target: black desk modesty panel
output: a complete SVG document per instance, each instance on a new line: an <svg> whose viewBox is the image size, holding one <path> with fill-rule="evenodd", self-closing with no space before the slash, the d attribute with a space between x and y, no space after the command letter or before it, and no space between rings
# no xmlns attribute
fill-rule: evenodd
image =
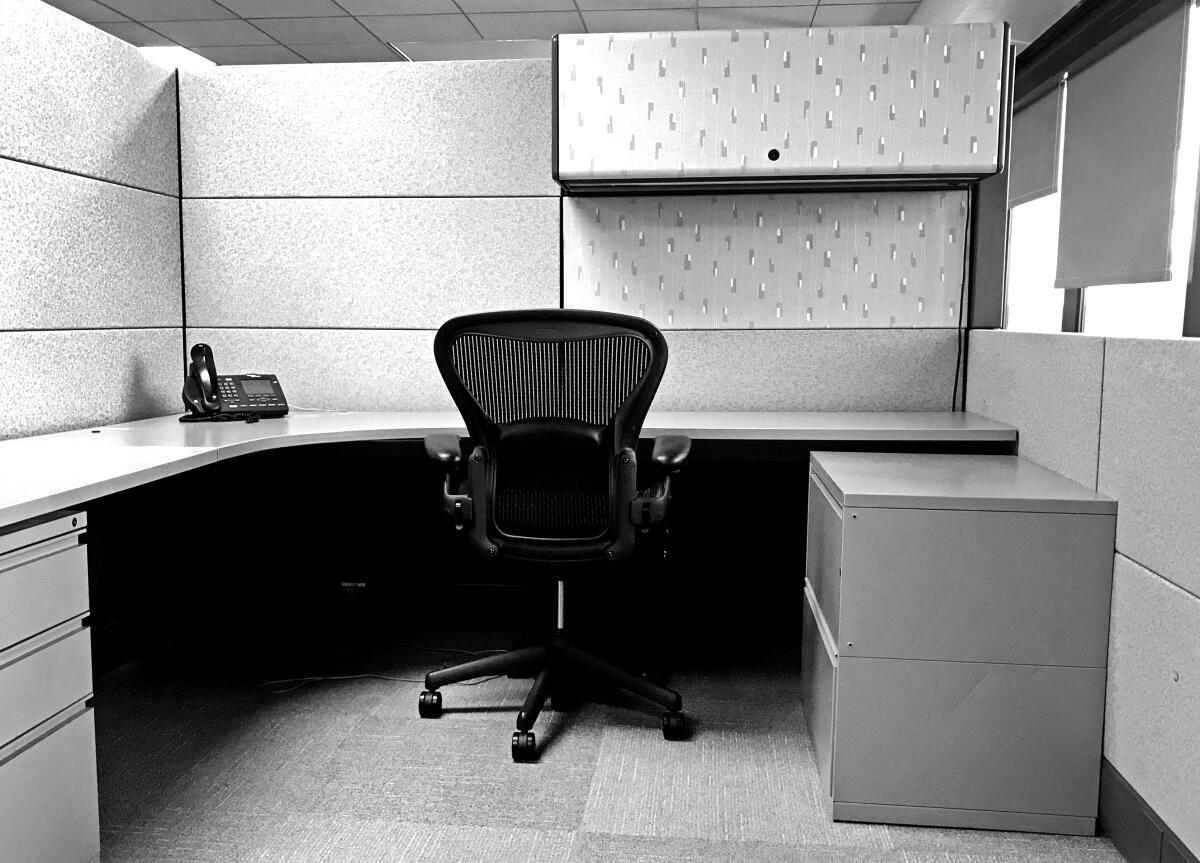
<svg viewBox="0 0 1200 863"><path fill-rule="evenodd" d="M0 527L237 456L303 445L373 441L421 440L426 433L464 430L455 412L352 412L296 411L287 417L252 423L181 424L172 416L0 442ZM815 447L859 446L863 448L918 447L944 451L961 447L1011 453L1018 435L1015 428L969 413L925 412L651 412L643 428L642 439L673 433L689 435L702 450L714 446L735 454L761 445L793 457Z"/></svg>

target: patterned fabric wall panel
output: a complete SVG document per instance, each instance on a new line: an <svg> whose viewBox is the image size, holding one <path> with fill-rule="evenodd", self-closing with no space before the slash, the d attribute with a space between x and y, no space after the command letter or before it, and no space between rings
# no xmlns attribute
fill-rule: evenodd
<svg viewBox="0 0 1200 863"><path fill-rule="evenodd" d="M968 24L939 27L910 26L564 35L556 43L558 179L717 177L735 176L982 175L997 171L1008 95L1004 92L1007 28L997 24Z"/></svg>
<svg viewBox="0 0 1200 863"><path fill-rule="evenodd" d="M929 192L705 195L617 198L612 197L564 198L564 300L567 308L589 308L639 315L666 329L954 327L959 325L968 201L966 191Z"/></svg>

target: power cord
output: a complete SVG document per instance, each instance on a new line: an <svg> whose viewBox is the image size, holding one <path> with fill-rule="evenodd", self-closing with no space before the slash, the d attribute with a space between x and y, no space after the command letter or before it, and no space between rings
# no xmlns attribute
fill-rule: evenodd
<svg viewBox="0 0 1200 863"><path fill-rule="evenodd" d="M305 676L268 681L258 684L255 688L267 694L278 695L289 693L309 684L319 682L364 679L375 679L406 683L424 683L424 678L406 678L367 672L358 674L339 675ZM468 656L482 656L502 654L508 651L501 649L494 649L471 651L452 648L433 648L419 647L418 651L426 652L447 653ZM457 685L472 686L479 685L503 677L507 675L495 675L463 683ZM450 667L451 663L446 662L440 668Z"/></svg>
<svg viewBox="0 0 1200 863"><path fill-rule="evenodd" d="M960 373L962 373L965 392L965 372L962 368L964 345L966 335L963 326L966 293L969 271L971 240L971 216L973 203L972 193L968 191L966 217L964 223L962 278L960 287L959 308L957 331L957 347L951 409L952 412L957 410Z"/></svg>

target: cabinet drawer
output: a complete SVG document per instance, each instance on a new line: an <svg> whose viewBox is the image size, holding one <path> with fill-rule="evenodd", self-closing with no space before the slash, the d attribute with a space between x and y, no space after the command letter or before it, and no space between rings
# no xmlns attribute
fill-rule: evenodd
<svg viewBox="0 0 1200 863"><path fill-rule="evenodd" d="M0 752L0 860L24 863L88 863L99 854L96 758L93 711L80 705L71 710L66 722L62 716L46 724L48 734L40 730L29 736L37 742L26 743L22 740Z"/></svg>
<svg viewBox="0 0 1200 863"><path fill-rule="evenodd" d="M0 653L0 747L74 703L89 696L92 690L90 631L74 620Z"/></svg>
<svg viewBox="0 0 1200 863"><path fill-rule="evenodd" d="M78 534L58 539L0 558L0 651L69 619L86 613L89 606L86 547L79 544Z"/></svg>
<svg viewBox="0 0 1200 863"><path fill-rule="evenodd" d="M842 561L843 511L826 489L818 476L810 470L808 497L808 515L805 574L835 642L839 635Z"/></svg>
<svg viewBox="0 0 1200 863"><path fill-rule="evenodd" d="M1106 669L858 658L839 656L835 713L837 730L833 777L833 799L851 803L1095 817L1097 808Z"/></svg>
<svg viewBox="0 0 1200 863"><path fill-rule="evenodd" d="M1107 661L1115 516L1100 514L901 509L846 506L837 649L840 656L1103 667ZM822 610L827 600L818 593Z"/></svg>
<svg viewBox="0 0 1200 863"><path fill-rule="evenodd" d="M819 621L820 611L814 604L812 591L806 588L802 629L801 680L801 703L811 739L824 793L830 796L832 784L832 763L834 751L834 702L836 689L837 659Z"/></svg>

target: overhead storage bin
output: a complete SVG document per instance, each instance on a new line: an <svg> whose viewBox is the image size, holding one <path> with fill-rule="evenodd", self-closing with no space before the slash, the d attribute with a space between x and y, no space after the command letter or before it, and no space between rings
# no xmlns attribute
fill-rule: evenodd
<svg viewBox="0 0 1200 863"><path fill-rule="evenodd" d="M937 27L911 26L559 35L554 42L555 102L553 176L568 193L654 191L666 189L925 188L962 185L1003 169L1011 92L1008 25L985 23Z"/></svg>

